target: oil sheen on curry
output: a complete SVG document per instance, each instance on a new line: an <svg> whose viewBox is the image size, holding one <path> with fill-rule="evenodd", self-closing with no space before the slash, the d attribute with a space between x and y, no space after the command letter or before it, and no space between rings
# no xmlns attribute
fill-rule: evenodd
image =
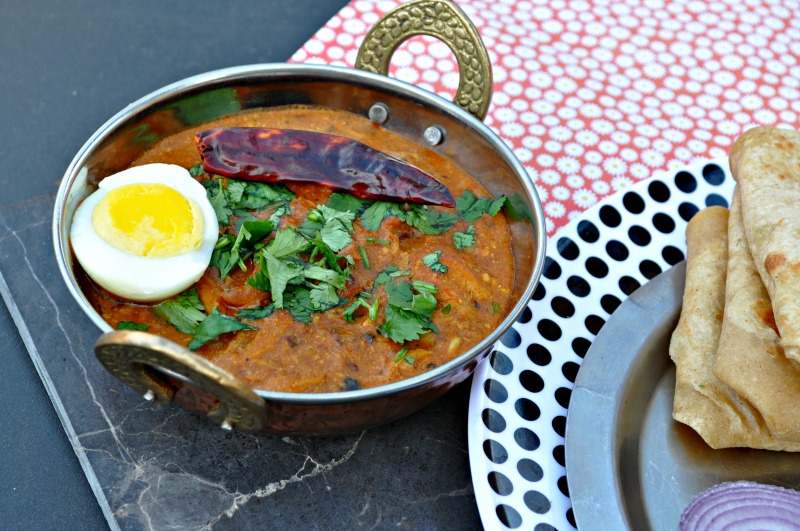
<svg viewBox="0 0 800 531"><path fill-rule="evenodd" d="M202 185L218 219L219 235L209 265L197 282L179 294L162 301L135 302L112 294L80 271L80 281L93 306L113 328L146 330L188 347L257 389L301 393L337 392L379 386L421 374L464 353L494 330L507 312L514 272L508 225L502 210L506 197L493 197L482 185L447 158L389 132L366 119L343 111L303 106L250 111L226 117L164 139L140 157L133 166L160 163L182 166ZM293 167L297 179L244 176L242 172L260 164L251 160L239 161L238 170L218 169L231 157L253 157L254 136L271 131L284 134L288 129L323 145L310 163L343 154L332 143L355 141L365 159L354 173L370 178L370 157L383 157L410 166L418 190L405 197L389 198L367 192L364 185L339 186L313 180L330 178L324 167L277 161L281 168ZM320 176L307 180L302 175L317 172ZM279 160L281 152L264 155ZM237 153L243 142L252 147Z"/></svg>

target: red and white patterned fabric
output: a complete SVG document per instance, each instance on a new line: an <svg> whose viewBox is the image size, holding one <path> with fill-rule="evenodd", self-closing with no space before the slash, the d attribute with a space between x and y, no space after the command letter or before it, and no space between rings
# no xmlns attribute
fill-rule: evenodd
<svg viewBox="0 0 800 531"><path fill-rule="evenodd" d="M493 65L494 95L485 122L510 146L535 183L543 205L549 235L601 199L665 169L682 167L696 160L724 157L735 139L745 130L757 125L799 128L800 124L800 3L788 0L725 0L716 2L696 0L458 0L485 42ZM396 0L353 0L315 34L292 58L293 62L320 63L352 67L364 35L381 16L403 2ZM457 64L448 47L436 39L418 37L405 42L394 55L390 75L450 98L458 85Z"/></svg>

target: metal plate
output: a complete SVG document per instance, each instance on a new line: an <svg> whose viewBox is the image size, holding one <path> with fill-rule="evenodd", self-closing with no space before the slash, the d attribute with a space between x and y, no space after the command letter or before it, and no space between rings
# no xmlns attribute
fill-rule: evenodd
<svg viewBox="0 0 800 531"><path fill-rule="evenodd" d="M692 429L671 419L676 372L668 354L669 340L680 316L686 264L681 263L639 289L617 309L592 344L578 374L570 401L565 440L567 479L578 529L603 529L674 530L684 509L697 494L718 483L743 479L792 488L800 488L800 454L747 449L712 450Z"/></svg>

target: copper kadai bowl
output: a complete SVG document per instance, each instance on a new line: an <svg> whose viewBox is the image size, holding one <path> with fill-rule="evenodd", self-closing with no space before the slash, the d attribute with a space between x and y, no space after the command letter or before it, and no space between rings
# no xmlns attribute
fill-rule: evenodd
<svg viewBox="0 0 800 531"><path fill-rule="evenodd" d="M526 307L537 284L544 262L546 237L543 211L526 171L505 144L482 122L491 99L491 71L487 53L474 27L459 7L448 0L420 0L404 5L383 17L366 37L359 53L356 69L314 65L262 64L221 69L182 80L149 94L116 114L87 141L69 165L57 194L53 223L55 252L63 278L78 304L103 332L94 349L99 360L116 377L148 399L179 404L205 414L223 427L280 434L326 434L351 432L386 423L416 411L467 378ZM145 332L113 331L90 304L77 281L68 237L75 209L102 178L127 168L140 154L162 138L198 124L243 110L302 103L344 110L367 117L388 130L418 143L421 150L432 149L451 159L483 183L490 192L515 197L524 215L509 220L516 273L511 308L499 326L478 344L452 361L415 377L379 387L353 391L317 394L296 394L253 389L205 359L176 344ZM386 75L391 54L405 39L422 33L442 39L454 52L462 75L454 103Z"/></svg>

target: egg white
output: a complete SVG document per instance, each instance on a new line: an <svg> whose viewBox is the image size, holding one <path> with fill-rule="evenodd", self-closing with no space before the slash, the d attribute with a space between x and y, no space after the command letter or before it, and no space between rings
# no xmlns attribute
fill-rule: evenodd
<svg viewBox="0 0 800 531"><path fill-rule="evenodd" d="M70 233L71 244L75 256L85 271L96 283L117 296L138 302L154 302L166 299L183 291L199 280L208 267L218 236L218 223L214 210L207 197L204 187L193 178L185 168L175 165L157 163L133 167L105 178L99 184L97 190L84 200L75 212ZM131 255L114 247L105 241L95 232L91 219L94 209L110 190L130 184L165 184L199 206L204 224L200 248L177 256L154 258Z"/></svg>

